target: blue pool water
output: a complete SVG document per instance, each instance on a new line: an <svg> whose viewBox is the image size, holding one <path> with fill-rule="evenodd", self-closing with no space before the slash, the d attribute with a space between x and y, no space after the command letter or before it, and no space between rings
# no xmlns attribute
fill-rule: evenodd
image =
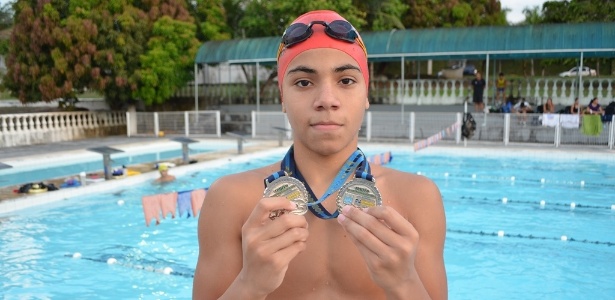
<svg viewBox="0 0 615 300"><path fill-rule="evenodd" d="M44 181L50 179L77 175L81 172L91 173L103 170L103 160L102 155L93 152L89 152L77 157L72 157L67 160L51 161L46 165L17 166L13 168L5 169L0 169L0 187L4 187L23 184L33 182ZM128 152L113 154L111 156L113 168L120 168L124 165L128 167L135 164L152 163L173 159L182 158L183 153L181 144L177 143L173 143L163 148L153 148L142 150L137 153ZM237 146L236 144L223 141L216 141L216 143L195 143L189 145L189 156L199 154L215 151L230 149Z"/></svg>
<svg viewBox="0 0 615 300"><path fill-rule="evenodd" d="M392 150L394 158L390 167L424 175L434 180L441 189L447 216L447 235L445 257L451 299L611 299L615 297L615 287L612 283L615 266L615 211L611 207L615 202L613 191L615 187L614 160L552 159L511 156L462 155L426 150L415 153L406 148L380 148L370 145L363 148L367 155ZM0 216L0 293L8 298L63 299L85 298L104 299L187 299L191 297L192 277L198 250L196 232L197 220L193 218L166 219L159 225L146 228L140 200L142 196L174 190L187 190L209 186L219 176L264 165L276 161L284 155L280 154L248 161L237 160L222 167L208 168L179 177L177 182L164 186L155 186L148 183L103 194L73 199ZM112 257L119 263L110 265L105 262ZM162 274L165 268L173 269L169 275ZM81 253L81 259L71 258L76 253Z"/></svg>

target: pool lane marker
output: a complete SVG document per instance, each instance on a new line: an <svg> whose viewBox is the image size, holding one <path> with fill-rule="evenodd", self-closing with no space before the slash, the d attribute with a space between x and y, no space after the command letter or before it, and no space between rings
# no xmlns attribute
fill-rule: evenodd
<svg viewBox="0 0 615 300"><path fill-rule="evenodd" d="M461 196L460 199L479 200L487 201L500 202L503 204L515 203L516 204L528 204L533 205L538 204L541 208L545 208L547 206L547 202L545 200L541 200L537 202L536 201L522 200L513 200L506 197L496 199L482 198L475 198L470 196L466 197L467 196ZM581 204L574 202L568 203L549 203L549 205L555 206L568 207L572 210L577 208L600 209L604 209L611 210L615 211L615 204L602 206L596 205L591 205Z"/></svg>
<svg viewBox="0 0 615 300"><path fill-rule="evenodd" d="M428 173L417 171L416 174L428 177L433 178L443 177L447 179L450 177L465 179L471 179L474 181L480 179L486 180L503 181L508 181L513 183L517 182L540 183L540 185L551 184L562 185L575 186L579 186L583 188L587 186L612 187L615 187L615 184L587 182L584 180L577 181L567 180L548 180L544 178L536 179L520 179L513 176L492 176L478 175L474 173L470 175L460 174L452 174L448 172L442 173Z"/></svg>
<svg viewBox="0 0 615 300"><path fill-rule="evenodd" d="M551 240L569 242L576 242L588 244L602 245L611 246L615 246L615 242L601 241L595 241L584 239L577 239L563 235L559 237L550 237L530 235L514 234L506 233L501 230L497 232L476 231L472 230L465 230L447 229L447 232L472 235L488 236L492 236L502 238L506 237L515 238L531 239L540 240Z"/></svg>
<svg viewBox="0 0 615 300"><path fill-rule="evenodd" d="M71 254L65 254L64 256L69 258L78 259L82 259L96 262L103 263L110 265L117 265L129 268L157 273L168 275L172 275L184 277L189 278L194 278L194 271L191 273L187 273L175 271L171 267L166 267L161 269L150 266L141 265L135 264L123 263L112 257L111 257L106 260L98 258L83 257L81 253L77 252Z"/></svg>

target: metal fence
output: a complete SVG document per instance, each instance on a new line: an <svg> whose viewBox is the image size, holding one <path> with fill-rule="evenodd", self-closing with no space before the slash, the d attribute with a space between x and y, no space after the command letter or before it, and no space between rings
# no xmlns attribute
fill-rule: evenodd
<svg viewBox="0 0 615 300"><path fill-rule="evenodd" d="M505 145L512 143L529 143L555 147L562 145L580 145L603 146L613 150L615 140L615 124L611 115L603 117L591 133L583 129L585 115L529 114L525 115L494 113L472 113L476 125L472 137L465 142L470 143L476 141L501 143ZM136 130L127 130L128 134L159 136L162 131L166 135L204 135L220 137L223 133L232 132L259 139L292 138L292 131L285 113L279 112L261 112L253 111L249 114L228 114L221 118L219 111L178 112L136 113L135 117L127 113L127 121L136 118ZM460 126L463 119L463 113L440 112L383 112L367 111L358 138L367 141L393 142L397 141L414 143L427 140L446 140L460 143L462 140Z"/></svg>
<svg viewBox="0 0 615 300"><path fill-rule="evenodd" d="M126 113L127 135L157 136L172 135L179 135L188 136L193 135L214 136L221 137L221 123L219 111L199 111L198 113L193 111L185 111L183 112L155 112L151 113L147 112Z"/></svg>

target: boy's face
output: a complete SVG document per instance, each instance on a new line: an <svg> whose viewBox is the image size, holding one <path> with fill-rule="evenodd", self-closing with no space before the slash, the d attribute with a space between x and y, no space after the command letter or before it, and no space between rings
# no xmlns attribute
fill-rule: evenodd
<svg viewBox="0 0 615 300"><path fill-rule="evenodd" d="M361 126L365 111L369 106L365 80L357 62L349 55L339 50L327 48L319 48L305 51L295 57L290 63L284 75L283 89L283 104L293 130L296 141L315 151L324 155L338 151L358 140L358 132Z"/></svg>

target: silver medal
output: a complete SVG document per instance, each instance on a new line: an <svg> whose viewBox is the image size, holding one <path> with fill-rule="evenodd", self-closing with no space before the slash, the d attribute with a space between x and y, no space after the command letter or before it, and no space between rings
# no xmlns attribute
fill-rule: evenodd
<svg viewBox="0 0 615 300"><path fill-rule="evenodd" d="M344 184L340 189L336 201L338 210L340 213L344 206L349 205L359 208L367 208L382 205L382 199L379 191L375 185L375 179L369 180L361 178L354 178L354 179Z"/></svg>
<svg viewBox="0 0 615 300"><path fill-rule="evenodd" d="M268 183L264 193L264 197L284 197L295 204L297 208L289 212L298 215L304 215L308 210L307 202L308 200L308 193L303 183L294 177L286 176L282 176ZM270 212L270 219L274 219L285 213L284 210Z"/></svg>

